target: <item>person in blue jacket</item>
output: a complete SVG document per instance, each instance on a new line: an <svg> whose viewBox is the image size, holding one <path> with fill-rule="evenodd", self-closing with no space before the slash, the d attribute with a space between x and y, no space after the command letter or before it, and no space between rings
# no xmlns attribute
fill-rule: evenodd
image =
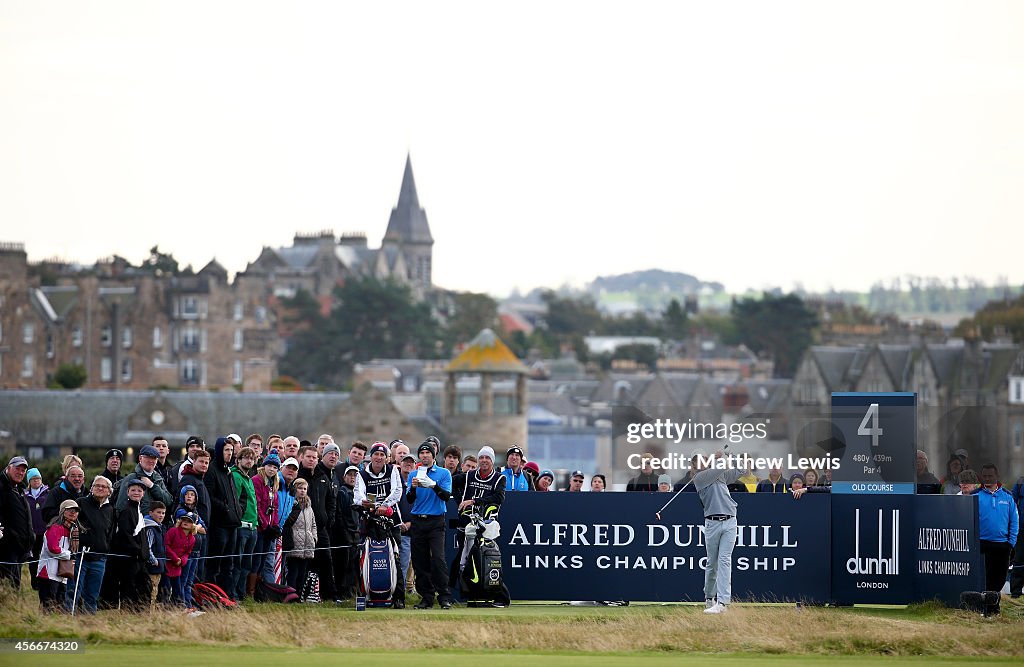
<svg viewBox="0 0 1024 667"><path fill-rule="evenodd" d="M1000 591L1006 579L1009 564L1010 552L1016 543L1019 527L1019 517L1013 496L999 484L997 467L992 464L987 464L982 467L981 474L982 487L977 490L980 531L980 543L985 571L986 591Z"/></svg>
<svg viewBox="0 0 1024 667"><path fill-rule="evenodd" d="M533 479L524 471L525 458L523 450L518 445L513 445L506 452L506 467L502 469L502 474L506 479L506 491L531 491L535 490Z"/></svg>
<svg viewBox="0 0 1024 667"><path fill-rule="evenodd" d="M1010 580L1010 593L1012 598L1020 598L1024 589L1024 546L1014 549L1014 555ZM1011 494L1014 499L1018 513L1018 520L1024 511L1024 475L1017 480L1013 488ZM1020 544L1021 532L1019 527L1017 544Z"/></svg>

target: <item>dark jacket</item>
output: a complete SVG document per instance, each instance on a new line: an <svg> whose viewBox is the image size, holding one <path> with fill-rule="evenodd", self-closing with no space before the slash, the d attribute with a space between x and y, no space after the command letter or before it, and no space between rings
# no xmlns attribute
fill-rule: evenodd
<svg viewBox="0 0 1024 667"><path fill-rule="evenodd" d="M218 438L216 444L212 462L204 480L208 491L211 508L210 523L217 528L235 528L241 525L242 510L240 506L238 491L235 484L234 477L230 470L230 463L223 462L223 452L226 441L222 438Z"/></svg>
<svg viewBox="0 0 1024 667"><path fill-rule="evenodd" d="M356 506L354 504L353 489L342 484L337 491L335 521L331 536L331 544L335 546L340 545L354 545L358 543L358 527L359 517Z"/></svg>
<svg viewBox="0 0 1024 667"><path fill-rule="evenodd" d="M774 483L768 478L763 479L758 482L756 489L756 493L784 493L788 492L788 481L784 476L780 476L779 480Z"/></svg>
<svg viewBox="0 0 1024 667"><path fill-rule="evenodd" d="M175 509L183 505L185 486L191 486L195 488L197 495L197 510L204 526L208 528L211 526L211 502L210 495L204 481L205 477L209 477L209 470L204 476L200 476L189 464L183 470L183 474L179 488L179 505Z"/></svg>
<svg viewBox="0 0 1024 667"><path fill-rule="evenodd" d="M626 491L631 492L658 492L658 479L659 475L652 472L651 474L645 474L641 472L635 477L629 480L627 484Z"/></svg>
<svg viewBox="0 0 1024 667"><path fill-rule="evenodd" d="M112 485L117 484L123 477L120 470L116 473L112 472L108 469L103 469L105 470L99 474L106 478L110 481Z"/></svg>
<svg viewBox="0 0 1024 667"><path fill-rule="evenodd" d="M172 497L176 497L177 493L177 479L172 475L174 464L168 461L167 463L161 464L158 459L156 467L156 473L160 475L164 480L165 487L172 496Z"/></svg>
<svg viewBox="0 0 1024 667"><path fill-rule="evenodd" d="M65 478L51 490L41 510L43 521L47 524L58 515L60 504L66 500L78 500L90 494L89 493L84 483L81 489L76 491Z"/></svg>
<svg viewBox="0 0 1024 667"><path fill-rule="evenodd" d="M116 521L116 531L111 543L112 553L121 554L135 559L140 563L144 564L148 559L148 549L145 530L140 530L137 535L134 532L137 526L140 514L139 504L129 499L125 508L117 512Z"/></svg>
<svg viewBox="0 0 1024 667"><path fill-rule="evenodd" d="M79 516L79 522L83 527L81 538L81 546L89 548L91 552L104 553L109 553L111 540L114 532L114 504L108 499L101 507L91 495L78 501L80 511ZM99 560L100 556L87 555L86 560L91 561Z"/></svg>
<svg viewBox="0 0 1024 667"><path fill-rule="evenodd" d="M4 527L4 536L0 540L0 555L4 556L3 560L20 560L25 554L30 552L34 541L34 535L28 505L24 502L23 493L23 486L13 483L7 475L6 470L0 470L0 522Z"/></svg>
<svg viewBox="0 0 1024 667"><path fill-rule="evenodd" d="M298 477L305 479L310 484L308 493L317 525L318 537L322 538L330 535L335 519L337 509L336 488L332 471L319 462L312 471L301 466Z"/></svg>
<svg viewBox="0 0 1024 667"><path fill-rule="evenodd" d="M127 494L128 482L135 479L148 478L154 485L150 488L145 488L143 497L140 503L143 514L147 514L152 501L161 501L167 508L171 505L174 497L166 487L163 478L155 470L148 476L138 463L133 472L123 477L115 487L116 491L115 509L119 511L127 506L128 499Z"/></svg>
<svg viewBox="0 0 1024 667"><path fill-rule="evenodd" d="M166 554L165 543L165 531L163 526L157 523L151 518L147 516L144 520L146 525L144 532L146 535L148 554L150 558L147 562L146 569L148 574L161 574L165 573Z"/></svg>

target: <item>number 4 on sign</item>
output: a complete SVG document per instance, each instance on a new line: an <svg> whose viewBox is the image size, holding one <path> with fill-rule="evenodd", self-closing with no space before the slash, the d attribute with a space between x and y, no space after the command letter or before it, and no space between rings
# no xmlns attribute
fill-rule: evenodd
<svg viewBox="0 0 1024 667"><path fill-rule="evenodd" d="M858 429L857 434L861 436L871 436L872 440L871 447L878 447L878 440L879 436L883 435L883 430L878 426L879 412L879 404L871 403ZM870 419L871 426L867 427Z"/></svg>

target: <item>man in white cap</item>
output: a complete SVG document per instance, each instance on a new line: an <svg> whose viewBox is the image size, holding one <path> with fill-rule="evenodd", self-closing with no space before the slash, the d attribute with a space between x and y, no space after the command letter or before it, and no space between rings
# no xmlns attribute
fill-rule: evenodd
<svg viewBox="0 0 1024 667"><path fill-rule="evenodd" d="M496 518L501 504L504 500L507 477L494 468L494 449L486 445L479 450L477 457L478 468L467 473L461 496L457 497L460 529L457 534L457 542L456 557L453 561L449 581L450 587L454 589L458 584L461 556L466 539L465 528L470 522L470 516L475 509L485 519ZM469 600L469 606L490 606L507 607L510 601L507 589L503 586L502 593L492 600Z"/></svg>

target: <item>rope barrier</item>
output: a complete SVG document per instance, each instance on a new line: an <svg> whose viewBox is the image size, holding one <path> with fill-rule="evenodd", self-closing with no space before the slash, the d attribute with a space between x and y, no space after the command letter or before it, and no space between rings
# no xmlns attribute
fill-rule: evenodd
<svg viewBox="0 0 1024 667"><path fill-rule="evenodd" d="M205 560L223 558L249 557L253 556L272 555L279 553L287 554L287 553L326 550L359 548L361 545L338 545L329 547L317 547L310 549L299 549L265 552L257 552L247 553L199 556L193 557L190 555L189 560ZM111 557L126 558L135 558L130 555L99 552L89 550L88 555ZM37 559L25 561L0 561L0 565L25 565L39 562L43 559ZM87 552L83 551L72 552L72 559L73 559ZM169 559L162 557L156 559L165 561Z"/></svg>

